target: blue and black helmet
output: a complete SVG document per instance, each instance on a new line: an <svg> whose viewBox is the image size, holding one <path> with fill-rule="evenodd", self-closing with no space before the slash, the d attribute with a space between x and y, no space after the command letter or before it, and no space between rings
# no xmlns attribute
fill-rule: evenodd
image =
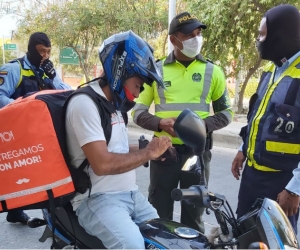
<svg viewBox="0 0 300 250"><path fill-rule="evenodd" d="M116 34L106 39L101 46L99 50L99 55L104 71L106 79L113 93L117 98L118 106L120 106L120 101L123 102L126 97L123 85L126 80L134 76L140 77L146 84L151 85L155 80L159 87L164 87L164 85L161 74L155 62L152 47L140 37L130 30L129 31Z"/></svg>

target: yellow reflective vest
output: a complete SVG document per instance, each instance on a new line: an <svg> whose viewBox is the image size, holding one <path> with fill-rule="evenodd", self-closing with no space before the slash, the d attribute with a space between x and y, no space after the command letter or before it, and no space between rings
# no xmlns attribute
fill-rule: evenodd
<svg viewBox="0 0 300 250"><path fill-rule="evenodd" d="M154 82L151 87L145 84L144 85L145 89L136 100L136 105L132 113L135 123L138 116L143 112L148 110L153 101L154 102L155 108L155 116L162 118L166 118L177 117L186 107L197 113L203 119L209 116L210 112L210 104L215 102L214 109L214 113L223 112L230 122L232 119L232 114L229 97L227 91L225 78L221 69L217 66L209 62L199 59L194 60L187 68L179 62L175 60L168 62L165 58L158 62L158 67L161 68L162 73L166 90L161 88ZM183 144L183 142L178 138L172 138L172 144ZM159 132L155 131L153 135L157 136L166 135L171 136L164 131ZM223 95L223 100L222 105L218 105L218 99L219 101Z"/></svg>
<svg viewBox="0 0 300 250"><path fill-rule="evenodd" d="M297 167L300 160L300 57L298 57L283 73L276 81L273 81L276 68L274 64L268 64L264 70L257 92L258 97L254 105L250 118L244 147L248 160L248 165L262 171L291 171Z"/></svg>

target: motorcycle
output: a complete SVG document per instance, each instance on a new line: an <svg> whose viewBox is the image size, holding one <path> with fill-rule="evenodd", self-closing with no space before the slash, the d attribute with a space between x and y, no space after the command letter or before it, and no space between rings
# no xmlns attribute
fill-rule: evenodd
<svg viewBox="0 0 300 250"><path fill-rule="evenodd" d="M198 176L201 184L192 186L188 189L174 189L171 194L173 199L177 201L186 200L199 207L205 207L207 212L212 211L214 214L218 224L208 236L177 222L164 219L155 219L144 222L139 225L140 231L144 238L146 249L253 249L299 249L299 245L297 239L288 219L278 204L274 201L266 198L257 200L246 215L237 220L229 204L226 200L225 196L208 191L205 181L204 166L202 155L205 149L206 131L204 122L198 115L186 108L175 121L174 128L177 135L185 144L193 149L194 155L183 166L182 171L188 171ZM44 221L29 221L28 225L31 227L46 225L45 229L40 241L44 243L47 238L52 237L54 243L52 248L75 249L79 248L86 249L88 248L95 249L105 248L101 241L97 238L87 233L80 225L70 203L66 205L67 206L55 208L55 213L49 209L43 209Z"/></svg>

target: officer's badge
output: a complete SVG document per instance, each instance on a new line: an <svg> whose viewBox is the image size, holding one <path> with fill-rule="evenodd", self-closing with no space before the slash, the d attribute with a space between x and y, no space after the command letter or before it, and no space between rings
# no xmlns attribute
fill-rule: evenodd
<svg viewBox="0 0 300 250"><path fill-rule="evenodd" d="M2 77L0 77L0 87L4 82L4 78Z"/></svg>
<svg viewBox="0 0 300 250"><path fill-rule="evenodd" d="M166 87L171 87L171 81L164 81L165 88Z"/></svg>
<svg viewBox="0 0 300 250"><path fill-rule="evenodd" d="M202 78L201 74L199 73L194 73L192 77L193 81L196 82L200 82Z"/></svg>

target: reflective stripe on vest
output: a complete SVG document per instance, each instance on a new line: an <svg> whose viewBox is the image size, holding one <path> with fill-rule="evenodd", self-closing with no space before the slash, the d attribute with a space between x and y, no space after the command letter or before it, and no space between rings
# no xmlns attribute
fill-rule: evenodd
<svg viewBox="0 0 300 250"><path fill-rule="evenodd" d="M203 118L205 118L209 115L210 109L210 103L206 104L206 99L210 90L214 65L208 61L205 65L205 69L203 81L203 85L202 92L199 97L199 103L186 103L182 102L174 103L168 103L168 100L166 100L164 89L159 87L156 89L158 94L159 100L155 105L155 114L159 117L164 117L164 114L168 114L168 117L177 117L181 111L187 108L191 109L193 111ZM164 60L156 64L164 76L163 67ZM182 141L178 138L172 138L172 144L182 144ZM171 136L163 131L159 132L154 132L155 137L156 136L166 135Z"/></svg>
<svg viewBox="0 0 300 250"><path fill-rule="evenodd" d="M191 108L189 109L197 110L206 111L204 112L209 112L210 105L205 103L205 100L207 96L210 89L211 82L214 65L212 63L208 62L207 61L206 68L204 78L204 82L203 91L200 97L200 103L198 104L196 103L192 104ZM155 112L166 111L175 111L182 110L185 108L190 108L187 106L191 103L183 104L185 103L173 104L166 104L166 99L164 93L164 89L159 87L158 89L158 93L160 98L160 104L156 104L155 107ZM159 69L161 72L163 78L163 62L162 62L158 64Z"/></svg>
<svg viewBox="0 0 300 250"><path fill-rule="evenodd" d="M11 62L13 63L17 61L19 63L20 67L20 77L19 81L16 86L15 92L13 93L11 97L12 99L16 99L30 92L34 92L42 90L39 86L39 82L38 77L35 72L31 69L24 69L24 63L26 63L24 59L25 58L20 58L13 61ZM43 81L49 90L53 88L53 81L47 77L45 73L44 73L42 77Z"/></svg>
<svg viewBox="0 0 300 250"><path fill-rule="evenodd" d="M19 59L18 61L17 59L18 64L19 63L21 71L20 69L20 77L19 81L16 86L17 89L20 85L22 81L24 75L26 77L35 76L35 75L32 69L24 69L22 64ZM42 79L46 78L47 77L45 73L44 72Z"/></svg>
<svg viewBox="0 0 300 250"><path fill-rule="evenodd" d="M0 195L0 201L16 198L29 195L38 193L44 191L57 188L58 187L66 185L64 184L72 183L72 178L70 177L66 177L68 178L65 178L50 184L32 188L16 192L3 195ZM24 200L24 197L23 198Z"/></svg>
<svg viewBox="0 0 300 250"><path fill-rule="evenodd" d="M0 109L0 116L6 123L0 123L0 131L9 131L10 137L5 137L5 142L0 143L0 152L2 156L0 164L0 182L7 185L0 185L0 200L2 203L2 209L8 210L34 204L48 200L49 198L47 191L52 190L53 194L55 198L74 193L75 189L71 178L71 174L64 156L64 144L58 137L58 133L63 133L63 129L56 125L61 123L61 117L57 117L57 122L53 121L49 108L46 102L42 101L36 97L42 94L47 96L54 93L63 93L68 91L62 90L47 90L49 91L37 92L25 98L20 98ZM58 102L63 102L61 98L52 99ZM10 117L18 117L18 122L16 122ZM6 209L3 204L6 204Z"/></svg>
<svg viewBox="0 0 300 250"><path fill-rule="evenodd" d="M278 86L282 81L284 77L287 85L287 80L290 85L294 78L300 78L300 70L295 67L300 64L300 57L292 63L278 79L274 83L273 81L275 73L275 66L273 65L268 72L270 78L265 92L257 108L257 111L252 120L250 130L248 131L249 135L246 142L247 144L247 156L248 160L247 162L250 167L252 166L257 169L263 171L280 171L281 169L276 168L277 161L275 162L272 168L262 165L257 162L259 159L255 157L261 157L261 161L263 156L256 156L265 152L260 152L263 150L267 151L264 157L270 157L271 162L272 153L276 154L282 154L282 157L289 157L284 154L289 154L293 156L297 156L300 152L300 148L297 144L286 141L276 141L268 140L266 134L269 132L262 129L266 129L264 125L266 121L270 122L271 116L270 109L273 103L278 105L284 103L277 100L270 100L275 92L280 90ZM282 96L289 92L287 91L280 96ZM265 79L269 79L266 76ZM268 156L268 151L270 153Z"/></svg>

